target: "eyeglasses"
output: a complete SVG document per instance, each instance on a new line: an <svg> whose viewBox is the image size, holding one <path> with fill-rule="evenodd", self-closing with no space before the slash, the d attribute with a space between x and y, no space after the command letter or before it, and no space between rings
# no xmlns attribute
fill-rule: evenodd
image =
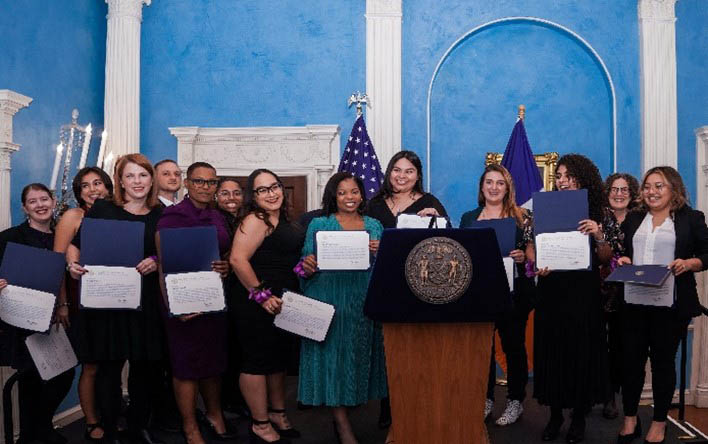
<svg viewBox="0 0 708 444"><path fill-rule="evenodd" d="M611 187L610 190L611 193L618 194L628 194L629 192L629 188L627 187Z"/></svg>
<svg viewBox="0 0 708 444"><path fill-rule="evenodd" d="M664 183L659 182L654 184L653 185L648 183L644 184L643 189L642 187L643 192L649 192L653 189L660 193L666 188L666 184Z"/></svg>
<svg viewBox="0 0 708 444"><path fill-rule="evenodd" d="M275 194L281 190L282 188L282 184L278 182L277 182L272 185L268 187L263 186L257 188L253 190L256 195L260 196L264 196L270 193Z"/></svg>
<svg viewBox="0 0 708 444"><path fill-rule="evenodd" d="M198 178L189 178L188 180L193 184L198 187L202 187L206 185L206 186L210 188L215 186L219 183L218 179L210 179L210 180Z"/></svg>
<svg viewBox="0 0 708 444"><path fill-rule="evenodd" d="M219 197L227 198L232 197L236 198L242 196L242 191L238 190L231 191L225 190L223 190L217 193Z"/></svg>

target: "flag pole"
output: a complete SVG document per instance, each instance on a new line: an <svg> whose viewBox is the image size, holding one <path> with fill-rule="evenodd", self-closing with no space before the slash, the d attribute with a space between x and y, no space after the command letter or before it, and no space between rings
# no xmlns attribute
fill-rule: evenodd
<svg viewBox="0 0 708 444"><path fill-rule="evenodd" d="M518 107L518 118L522 120L525 118L525 105L521 104Z"/></svg>

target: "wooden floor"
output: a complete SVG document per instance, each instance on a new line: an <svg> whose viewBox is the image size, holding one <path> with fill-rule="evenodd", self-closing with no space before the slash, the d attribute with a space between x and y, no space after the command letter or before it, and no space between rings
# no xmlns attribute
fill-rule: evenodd
<svg viewBox="0 0 708 444"><path fill-rule="evenodd" d="M708 436L708 408L698 408L691 406L687 406L685 412L685 420L698 429L705 435ZM669 413L670 416L675 419L678 419L678 409L672 409Z"/></svg>

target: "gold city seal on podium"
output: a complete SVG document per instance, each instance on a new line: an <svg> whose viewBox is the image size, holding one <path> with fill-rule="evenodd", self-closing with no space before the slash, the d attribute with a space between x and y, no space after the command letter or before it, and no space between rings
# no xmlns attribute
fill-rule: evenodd
<svg viewBox="0 0 708 444"><path fill-rule="evenodd" d="M405 265L405 273L407 284L415 296L426 303L437 304L444 304L456 301L462 296L469 286L472 276L472 265L470 256L466 249L458 242L446 237L431 237L420 242L408 254Z"/></svg>

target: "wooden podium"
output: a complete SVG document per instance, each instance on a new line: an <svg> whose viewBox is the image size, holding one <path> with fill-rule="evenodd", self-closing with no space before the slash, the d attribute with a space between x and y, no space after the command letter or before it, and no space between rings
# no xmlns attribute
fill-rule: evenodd
<svg viewBox="0 0 708 444"><path fill-rule="evenodd" d="M483 415L493 340L493 319L511 307L509 288L494 231L490 228L478 229L447 229L433 230L415 229L385 230L370 282L365 311L369 317L383 324L385 354L392 415L392 436L395 444L490 444ZM427 303L415 296L409 287L405 277L405 262L410 251L424 239L441 236L455 240L468 251L472 264L472 281L461 298L446 304Z"/></svg>

